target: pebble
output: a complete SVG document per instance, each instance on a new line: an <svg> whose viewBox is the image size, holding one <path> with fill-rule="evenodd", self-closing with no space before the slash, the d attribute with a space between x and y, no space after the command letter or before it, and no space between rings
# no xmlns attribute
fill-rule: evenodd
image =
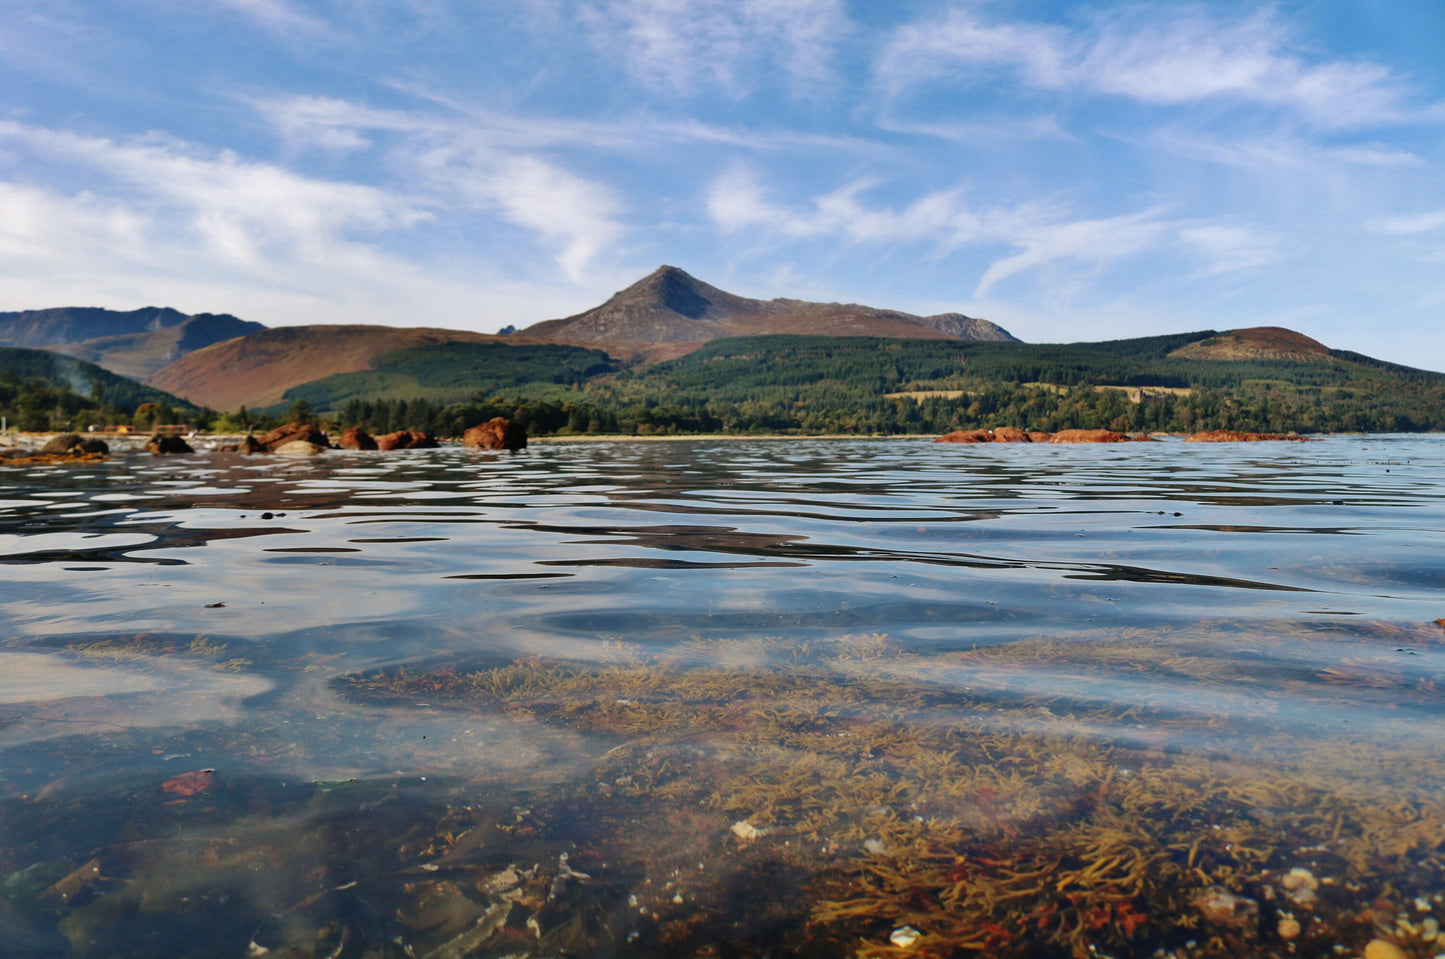
<svg viewBox="0 0 1445 959"><path fill-rule="evenodd" d="M921 931L909 926L904 926L894 930L889 938L890 943L899 948L908 949L913 947L922 937Z"/></svg>
<svg viewBox="0 0 1445 959"><path fill-rule="evenodd" d="M746 820L741 820L733 824L731 828L732 833L740 840L747 842L752 841L766 834L766 830L757 828Z"/></svg>
<svg viewBox="0 0 1445 959"><path fill-rule="evenodd" d="M1301 929L1300 923L1292 917L1286 917L1279 920L1277 928L1277 931L1280 938L1287 941L1292 940L1299 936Z"/></svg>
<svg viewBox="0 0 1445 959"><path fill-rule="evenodd" d="M1408 959L1406 953L1393 943L1380 939L1373 939L1366 946L1364 950L1364 959Z"/></svg>

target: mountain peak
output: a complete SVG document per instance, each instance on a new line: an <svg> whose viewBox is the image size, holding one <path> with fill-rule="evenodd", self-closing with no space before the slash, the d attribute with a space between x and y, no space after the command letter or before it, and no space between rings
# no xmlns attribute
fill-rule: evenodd
<svg viewBox="0 0 1445 959"><path fill-rule="evenodd" d="M820 303L789 299L757 300L732 294L697 279L678 267L664 264L593 309L562 319L545 321L523 330L528 335L557 342L600 347L617 356L661 359L682 355L710 340L726 337L775 334L917 338L939 338L1012 341L1016 338L990 322L954 314L926 317L854 304Z"/></svg>

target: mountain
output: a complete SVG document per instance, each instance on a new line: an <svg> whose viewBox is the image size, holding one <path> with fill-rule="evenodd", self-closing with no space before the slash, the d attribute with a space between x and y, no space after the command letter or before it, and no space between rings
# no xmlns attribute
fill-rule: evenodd
<svg viewBox="0 0 1445 959"><path fill-rule="evenodd" d="M274 328L214 344L188 353L150 377L147 384L217 410L233 410L242 405L255 408L277 405L292 387L340 374L371 370L375 358L397 351L455 343L503 343L521 345L537 342L531 337L428 328L400 328L360 325L319 325Z"/></svg>
<svg viewBox="0 0 1445 959"><path fill-rule="evenodd" d="M1169 353L1171 357L1182 359L1221 360L1270 360L1320 363L1329 360L1331 352L1328 347L1300 333L1279 327L1256 327L1231 331L1192 342Z"/></svg>
<svg viewBox="0 0 1445 959"><path fill-rule="evenodd" d="M852 304L820 303L789 299L755 300L728 293L701 281L675 267L665 265L597 307L568 318L545 321L524 329L521 333L541 340L600 348L619 358L661 360L683 355L713 340L728 337L778 334L953 339L1017 342L1016 338L994 323L953 313L928 317Z"/></svg>
<svg viewBox="0 0 1445 959"><path fill-rule="evenodd" d="M66 308L0 313L0 345L47 349L94 363L120 375L139 380L147 378L186 353L234 337L243 336L265 329L265 325L226 314L184 314L171 308L151 307L125 312L95 308Z"/></svg>
<svg viewBox="0 0 1445 959"><path fill-rule="evenodd" d="M230 315L202 313L187 317L179 324L152 331L127 333L92 338L78 342L55 344L45 348L95 363L115 373L138 380L144 380L189 352L220 342L266 329L261 323L242 320Z"/></svg>
<svg viewBox="0 0 1445 959"><path fill-rule="evenodd" d="M99 337L152 332L178 325L186 320L186 315L170 308L148 307L131 311L119 311L90 307L63 307L59 308L13 312L0 312L0 346L43 348L60 343L75 343Z"/></svg>

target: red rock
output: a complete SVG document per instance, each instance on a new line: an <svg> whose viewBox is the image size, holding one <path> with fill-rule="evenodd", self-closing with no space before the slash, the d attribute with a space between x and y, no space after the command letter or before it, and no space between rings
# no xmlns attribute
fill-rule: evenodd
<svg viewBox="0 0 1445 959"><path fill-rule="evenodd" d="M994 442L1032 442L1031 434L1019 428L1010 426L994 428L992 436Z"/></svg>
<svg viewBox="0 0 1445 959"><path fill-rule="evenodd" d="M1107 430L1091 430L1069 429L1057 432L1049 439L1049 443L1104 443L1127 442L1130 438L1125 434Z"/></svg>
<svg viewBox="0 0 1445 959"><path fill-rule="evenodd" d="M416 449L437 448L439 444L436 439L424 432L401 430L378 437L375 441L377 449L384 451L404 449Z"/></svg>
<svg viewBox="0 0 1445 959"><path fill-rule="evenodd" d="M379 448L376 440L361 428L352 426L345 429L340 436L338 443L340 449L347 450L375 450Z"/></svg>
<svg viewBox="0 0 1445 959"><path fill-rule="evenodd" d="M486 422L472 427L465 431L462 441L464 447L493 450L502 449L514 451L527 447L527 435L521 427L502 417L496 417Z"/></svg>
<svg viewBox="0 0 1445 959"><path fill-rule="evenodd" d="M991 442L992 438L987 430L978 429L974 430L959 430L950 432L939 437L935 442L950 443L982 443Z"/></svg>
<svg viewBox="0 0 1445 959"><path fill-rule="evenodd" d="M297 422L278 427L255 439L262 450L273 451L286 443L300 440L324 446L330 445L325 433L313 425Z"/></svg>
<svg viewBox="0 0 1445 959"><path fill-rule="evenodd" d="M1211 430L1192 434L1185 438L1187 442L1248 442L1271 441L1305 441L1305 437L1292 433L1288 434L1274 433L1247 432L1228 430Z"/></svg>
<svg viewBox="0 0 1445 959"><path fill-rule="evenodd" d="M1029 431L1028 435L1032 443L1046 443L1050 441L1053 434L1047 432L1037 431Z"/></svg>

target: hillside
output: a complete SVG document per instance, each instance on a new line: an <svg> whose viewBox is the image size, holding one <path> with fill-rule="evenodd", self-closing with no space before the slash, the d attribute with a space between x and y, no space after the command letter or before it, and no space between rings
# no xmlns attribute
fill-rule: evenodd
<svg viewBox="0 0 1445 959"><path fill-rule="evenodd" d="M728 293L701 281L675 267L665 265L597 307L568 318L540 322L521 332L536 339L596 347L622 359L660 360L680 356L718 338L758 335L866 336L912 338L955 338L996 341L1017 341L1007 331L987 321L954 314L923 316L853 304L819 303L788 299L755 300Z"/></svg>
<svg viewBox="0 0 1445 959"><path fill-rule="evenodd" d="M115 419L127 419L144 403L160 404L193 413L188 404L169 394L110 372L94 364L46 350L0 347L0 409L10 425L26 429L48 430L57 425L56 414L62 427L70 423L71 418L83 412L96 414L89 417L90 421L103 423Z"/></svg>
<svg viewBox="0 0 1445 959"><path fill-rule="evenodd" d="M233 410L242 405L255 408L280 404L288 389L339 374L369 370L376 357L417 347L433 347L450 343L481 343L502 342L519 345L536 342L527 337L498 335L454 330L353 325L301 326L275 328L215 344L187 354L147 379L150 385L202 405L221 410Z"/></svg>
<svg viewBox="0 0 1445 959"><path fill-rule="evenodd" d="M117 311L92 307L63 307L57 308L12 312L0 312L0 346L40 348L62 343L75 343L99 337L151 332L178 325L185 321L187 315L171 308L149 307L131 311Z"/></svg>

